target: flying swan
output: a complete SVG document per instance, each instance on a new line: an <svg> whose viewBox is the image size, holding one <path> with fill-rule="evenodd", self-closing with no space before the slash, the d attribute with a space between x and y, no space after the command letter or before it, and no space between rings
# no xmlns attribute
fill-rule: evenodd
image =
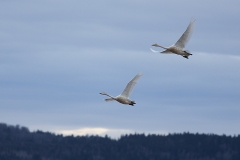
<svg viewBox="0 0 240 160"><path fill-rule="evenodd" d="M104 101L113 101L115 100L119 102L119 103L126 104L134 106L135 103L136 105L135 101L130 100L129 97L135 85L138 81L142 75L141 73L140 73L136 75L127 85L121 94L115 97L112 96L107 94L108 93L102 92L99 94L104 95L105 95L111 98L104 99L106 100Z"/></svg>
<svg viewBox="0 0 240 160"><path fill-rule="evenodd" d="M166 49L163 51L159 53L172 53L183 56L183 57L188 59L188 56L192 55L189 50L184 50L185 47L191 36L194 29L195 19L192 19L189 24L186 30L176 43L169 47L164 47L157 44L153 44L152 46L164 48L162 49ZM157 51L156 51L150 48L152 52L159 52Z"/></svg>

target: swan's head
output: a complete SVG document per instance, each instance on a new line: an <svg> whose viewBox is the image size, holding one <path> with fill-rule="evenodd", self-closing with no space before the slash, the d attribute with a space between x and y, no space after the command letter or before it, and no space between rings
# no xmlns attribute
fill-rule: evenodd
<svg viewBox="0 0 240 160"><path fill-rule="evenodd" d="M104 92L99 93L102 95L108 95Z"/></svg>
<svg viewBox="0 0 240 160"><path fill-rule="evenodd" d="M156 43L151 46L159 47L160 46Z"/></svg>

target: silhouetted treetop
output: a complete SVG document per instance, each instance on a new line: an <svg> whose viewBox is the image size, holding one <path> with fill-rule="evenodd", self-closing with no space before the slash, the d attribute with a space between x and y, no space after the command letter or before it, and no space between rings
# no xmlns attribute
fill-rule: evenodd
<svg viewBox="0 0 240 160"><path fill-rule="evenodd" d="M39 130L32 132L30 132L28 128L19 126L13 126L2 123L0 123L0 160L80 160L131 160L135 159L140 160L144 160L148 159L153 160L240 160L240 135L229 136L225 135L205 134L180 133L176 133L165 135L147 134L149 135L142 134L131 134L123 135L118 139L112 139L107 136L103 137L99 136L68 136L58 135L48 132L43 132Z"/></svg>

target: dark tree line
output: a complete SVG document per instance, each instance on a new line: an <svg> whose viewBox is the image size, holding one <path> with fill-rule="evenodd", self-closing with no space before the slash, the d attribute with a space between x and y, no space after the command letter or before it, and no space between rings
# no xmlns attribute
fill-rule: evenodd
<svg viewBox="0 0 240 160"><path fill-rule="evenodd" d="M39 131L31 132L26 127L12 126L0 123L0 160L136 160L213 160L240 160L240 135L232 136L209 134L197 134L185 133L179 134L157 135L151 134L147 135L143 134L133 134L121 136L118 140L112 139L107 136L103 137L97 136L70 136L56 135L52 133Z"/></svg>

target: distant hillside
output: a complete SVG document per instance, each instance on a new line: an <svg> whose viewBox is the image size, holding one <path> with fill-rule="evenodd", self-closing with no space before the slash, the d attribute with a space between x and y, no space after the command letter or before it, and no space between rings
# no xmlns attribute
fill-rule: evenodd
<svg viewBox="0 0 240 160"><path fill-rule="evenodd" d="M240 135L236 136L230 136L222 135L222 136L211 134L195 134L187 133L163 135L146 135L142 134L126 135L117 140L110 139L109 137L89 136L68 136L56 135L52 133L39 131L31 132L26 127L12 126L0 123L0 160L240 160Z"/></svg>

